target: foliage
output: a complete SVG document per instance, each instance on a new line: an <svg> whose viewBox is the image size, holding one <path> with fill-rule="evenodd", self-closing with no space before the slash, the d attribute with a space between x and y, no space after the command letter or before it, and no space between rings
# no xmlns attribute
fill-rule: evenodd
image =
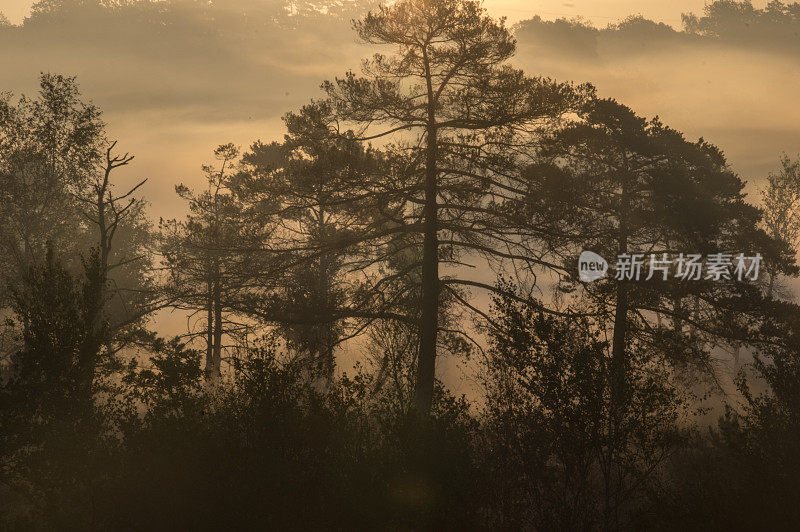
<svg viewBox="0 0 800 532"><path fill-rule="evenodd" d="M705 5L703 15L686 14L682 15L683 24L686 32L720 38L752 41L763 37L769 34L773 38L784 38L795 33L800 22L800 3L785 3L778 0L770 0L763 9L755 8L750 0L716 0Z"/></svg>
<svg viewBox="0 0 800 532"><path fill-rule="evenodd" d="M701 138L693 142L657 119L646 120L615 100L590 100L579 111L580 120L552 130L542 142L535 161L525 170L529 193L526 203L511 205L521 210L519 216L534 219L533 226L540 230L544 260L560 265L559 290L571 302L613 323L614 349L620 351L625 336L660 349L664 358L696 375L714 376L709 353L721 343L754 345L765 339L758 334L760 324L769 319L759 283L740 282L731 269L730 279L710 279L706 274L691 282L681 279L674 265L682 254L708 256L719 253L749 257L759 253L766 268L796 275L794 257L783 241L765 233L760 226L760 210L744 201L744 182L730 169L721 151ZM579 283L574 267L582 250L592 250L609 260L610 270L607 278L594 283ZM650 264L644 263L635 282L617 278L617 258L625 254L667 260L671 272L648 271Z"/></svg>
<svg viewBox="0 0 800 532"><path fill-rule="evenodd" d="M281 142L255 142L244 155L233 143L215 149L216 164L201 167L208 188L175 187L189 209L186 218L162 221L158 247L154 246L144 200L134 194L143 183L117 194L111 172L132 161L107 140L98 108L82 99L73 78L42 74L39 98L0 96L0 307L6 324L0 362L0 529L455 529L590 530L764 527L787 530L797 519L800 419L799 310L786 293L773 298L772 277L796 275L797 164L784 157L781 172L769 176L762 210L746 201L743 180L730 169L722 151L610 100L596 98L592 87L529 76L509 63L517 45L509 29L470 0L404 0L380 6L354 23L361 40L392 49L365 62L361 75L350 72L323 85L327 97L285 115L287 134ZM3 39L77 20L97 27L91 41L122 30L128 17L157 34L183 29L194 55L228 57L218 25L275 30L327 18L340 22L370 2L259 2L41 0L21 29L2 29ZM575 258L587 246L609 258L623 252L762 252L771 274L770 283L646 280L632 284L607 278L590 285L575 280ZM698 374L715 377L714 357L725 345L755 349L755 362L737 377L739 396L709 434L694 429L698 403L689 386ZM741 22L793 27L796 7L772 2L764 9L728 0L712 3L682 38L717 39ZM564 32L582 35L577 48L591 50L601 37L677 39L678 32L635 16L601 31L578 21L528 21L516 32L556 38ZM443 354L480 367L483 387L458 398L441 380ZM143 328L161 306L195 317L187 334L169 340ZM137 47L158 49L160 41L137 38Z"/></svg>
<svg viewBox="0 0 800 532"><path fill-rule="evenodd" d="M689 398L645 344L630 342L628 347L624 412L615 407L613 393L612 354L608 342L602 338L602 330L587 319L567 319L545 314L538 304L523 304L507 295L495 297L493 305L494 326L491 332L491 347L486 360L487 403L486 420L495 470L504 489L498 493L498 527L549 529L616 529L626 526L641 500L636 494L655 479L664 460L680 446L682 431L678 421L688 412ZM513 285L506 284L507 294L512 293Z"/></svg>

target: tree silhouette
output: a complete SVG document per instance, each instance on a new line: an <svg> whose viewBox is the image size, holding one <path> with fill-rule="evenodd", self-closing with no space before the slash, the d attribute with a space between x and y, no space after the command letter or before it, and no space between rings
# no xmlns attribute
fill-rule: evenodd
<svg viewBox="0 0 800 532"><path fill-rule="evenodd" d="M263 270L259 263L262 257L249 252L268 240L271 227L256 210L250 210L238 192L236 177L239 152L232 144L218 146L214 153L220 164L218 168L206 165L203 170L208 183L208 190L195 194L184 185L176 186L177 193L188 202L190 212L185 221L171 220L162 222L162 238L161 251L168 276L164 288L173 306L205 315L205 328L201 333L192 332L191 336L204 336L206 344L205 374L210 383L217 383L221 376L224 335L246 335L251 328L246 322L236 319L237 302L245 287Z"/></svg>
<svg viewBox="0 0 800 532"><path fill-rule="evenodd" d="M74 196L87 185L101 160L104 140L100 111L93 105L83 102L74 79L57 75L43 74L40 79L40 92L37 100L22 96L15 106L8 95L0 99L0 222L0 242L5 285L26 272L34 257L45 257L48 242L58 247L65 257L75 256L82 234L80 211L75 205Z"/></svg>
<svg viewBox="0 0 800 532"><path fill-rule="evenodd" d="M127 166L135 158L127 154L114 156L113 151L117 143L113 142L105 150L104 161L100 163L83 188L74 194L84 219L90 223L96 233L93 249L97 251L99 264L99 274L103 279L101 291L98 295L103 304L103 314L108 323L109 332L106 346L112 353L119 351L144 331L143 325L149 315L163 306L152 280L153 267L150 250L153 244L153 235L145 213L145 201L134 194L148 181L144 179L124 193L118 194L114 192L116 184L112 177L115 170Z"/></svg>
<svg viewBox="0 0 800 532"><path fill-rule="evenodd" d="M760 192L764 211L763 225L768 235L778 241L783 241L788 245L790 254L796 253L800 243L800 162L790 160L785 154L781 160L782 169L777 173L771 173L767 179L767 186ZM769 282L766 295L768 299L772 299L775 287L775 283L779 270L775 264L768 264Z"/></svg>
<svg viewBox="0 0 800 532"><path fill-rule="evenodd" d="M287 134L278 142L256 141L244 155L234 144L221 144L201 171L207 185L175 187L187 210L152 233L142 180L120 189L133 158L107 139L99 109L81 97L75 79L43 73L38 97L0 97L0 529L45 529L279 529L620 529L796 528L800 465L800 310L776 278L797 275L796 248L800 238L798 164L784 156L781 170L769 176L757 207L720 149L594 94L594 88L529 76L510 65L517 44L502 20L495 22L475 0L401 0L380 6L371 0L164 0L40 0L22 27L0 28L2 43L75 58L62 38L108 57L124 49L127 60L104 63L113 73L152 79L130 60L160 73L163 66L183 80L143 105L192 106L221 90L242 116L256 119L254 101L293 99L309 40L332 57L348 47L339 26L370 4L376 8L353 23L361 41L380 50L356 72L323 84L325 96L283 116ZM721 0L708 5L704 16L687 20L687 34L634 16L600 31L579 20L546 22L538 17L516 27L516 35L553 55L615 56L679 42L716 47L714 40L795 43L799 6ZM574 264L585 249L610 261L610 274L591 283L580 281ZM734 348L737 393L713 395L720 353ZM187 333L168 340L157 310L165 307L187 319ZM727 409L715 427L707 422L708 406ZM754 363L739 368L739 349L751 351ZM264 62L291 66L280 78ZM703 270L688 270L697 253Z"/></svg>
<svg viewBox="0 0 800 532"><path fill-rule="evenodd" d="M702 16L691 14L682 14L682 20L685 32L718 38L754 42L757 37L783 40L785 44L795 40L797 28L800 21L800 6L797 2L785 3L778 0L772 0L762 9L755 8L750 0L739 1L733 0L716 0L705 5Z"/></svg>
<svg viewBox="0 0 800 532"><path fill-rule="evenodd" d="M761 253L765 261L784 271L795 272L794 261L781 252L781 246L758 228L760 216L756 208L743 202L743 182L728 168L721 151L704 141L691 142L656 119L647 121L613 100L589 101L580 114L582 120L557 130L545 139L539 152L540 162L530 167L527 174L531 185L527 215L540 227L553 262L561 259L571 273L563 278L567 292L576 288L574 265L581 250L590 249L608 258L613 274L606 280L580 286L580 293L598 315L606 316L613 325L612 358L617 405L624 408L626 355L634 339L661 351L667 360L701 369L704 373L713 375L707 352L722 339L731 343L756 342L758 325L765 317L758 284L735 274L737 253L748 257ZM682 278L672 264L684 256L683 274L688 273L685 260L691 253L707 257L718 253L729 254L729 273L719 278L710 278L707 271ZM637 255L642 259L641 277L632 270L620 277L616 257ZM665 261L668 273L650 269L651 256ZM671 320L671 327L664 327L661 316Z"/></svg>
<svg viewBox="0 0 800 532"><path fill-rule="evenodd" d="M635 345L628 363L627 409L623 416L618 417L613 388L613 356L601 322L584 317L566 318L545 313L537 301L522 302L510 296L518 291L506 281L500 281L506 286L493 297L491 316L496 326L491 329L489 353L485 360L487 395L487 418L500 468L497 474L509 476L502 483L509 488L497 494L511 508L510 519L517 520L526 514L521 508L531 508L537 528L554 529L624 529L635 491L656 481L656 469L676 447L681 435L677 425L678 418L687 413L688 397L667 368L660 364L658 352L642 344ZM525 528L524 521L509 521L508 526Z"/></svg>
<svg viewBox="0 0 800 532"><path fill-rule="evenodd" d="M364 78L351 72L324 85L340 119L359 125L359 138L377 138L397 134L399 138L411 137L406 149L418 172L403 192L409 202L420 208L415 214L401 213L405 231L422 233L420 342L415 399L418 412L428 413L434 387L440 289L461 282L456 279L441 282L440 264L444 259L455 263L463 253L493 253L506 239L489 225L492 199L510 192L501 172L508 167L503 148L513 149L521 134L530 133L539 122L557 117L572 107L580 94L570 86L539 78L531 78L505 64L514 52L515 42L502 22L493 21L476 2L461 0L434 1L405 0L371 13L355 24L358 34L366 43L394 46L395 56L378 55L364 65Z"/></svg>
<svg viewBox="0 0 800 532"><path fill-rule="evenodd" d="M354 283L345 276L351 267L353 250L339 246L370 221L369 213L351 200L354 191L363 189L364 183L374 178L382 164L380 155L351 137L330 135L331 108L325 103L315 103L285 117L287 132L283 143L255 144L243 158L244 165L241 191L250 190L250 202L265 198L274 203L274 221L279 227L267 244L276 263L287 266L274 269L265 293L273 293L273 297L250 303L249 308L258 308L259 317L281 326L288 341L301 355L310 359L306 366L326 383L330 383L335 366L334 351L337 345L350 335L340 313L353 298ZM280 285L279 293L274 293L275 284Z"/></svg>
<svg viewBox="0 0 800 532"><path fill-rule="evenodd" d="M43 259L48 245L59 251L59 260L71 273L78 275L82 271L80 258L98 255L100 281L95 304L101 308L98 318L107 323L107 330L103 340L107 354L113 354L140 334L146 317L158 306L150 279L151 264L146 249L150 243L150 231L142 200L133 196L141 183L125 194L114 194L115 183L111 172L129 163L132 158L111 155L115 144L107 143L99 109L83 100L74 79L46 73L40 77L40 98L32 99L23 96L15 106L7 96L0 104L0 181L4 189L0 192L2 249L2 292L17 285L30 266Z"/></svg>
<svg viewBox="0 0 800 532"><path fill-rule="evenodd" d="M84 275L77 279L70 274L55 256L51 247L41 262L34 263L25 274L20 285L15 287L11 295L11 306L21 331L22 347L12 355L3 391L8 406L4 413L6 427L17 427L17 436L22 438L12 450L38 444L52 427L85 423L93 414L96 378L103 362L101 348L106 338L107 330L103 317L103 302L101 298L104 283L98 253L94 253L84 262Z"/></svg>

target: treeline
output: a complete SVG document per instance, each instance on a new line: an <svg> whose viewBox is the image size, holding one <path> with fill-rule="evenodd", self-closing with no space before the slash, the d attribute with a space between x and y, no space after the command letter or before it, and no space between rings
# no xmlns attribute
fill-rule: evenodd
<svg viewBox="0 0 800 532"><path fill-rule="evenodd" d="M156 48L172 57L195 47L207 48L208 58L240 48L235 54L240 62L249 63L254 59L241 51L253 47L280 58L293 55L293 51L278 44L291 36L301 43L304 52L327 55L331 46L349 55L351 40L346 32L351 21L381 4L375 0L349 0L341 2L286 2L282 0L231 0L223 3L168 0L38 0L20 26L13 26L4 18L0 18L0 33L8 44L30 41L25 35L47 41L54 30L75 45L92 42L133 54L146 54ZM545 20L538 15L515 25L514 32L525 52L528 47L543 47L565 55L592 55L609 50L624 54L646 53L656 49L680 45L701 46L718 43L793 54L800 42L800 4L771 0L764 8L756 8L750 0L716 0L704 6L702 13L682 13L680 30L636 14L600 29L582 18Z"/></svg>
<svg viewBox="0 0 800 532"><path fill-rule="evenodd" d="M357 60L360 55L351 33L351 21L373 4L369 1L324 3L259 0L234 0L222 2L186 1L157 1L103 2L95 0L47 0L34 3L30 16L19 26L0 26L0 46L8 53L3 56L4 79L20 88L33 73L27 67L34 62L57 71L79 73L83 81L96 87L98 99L105 100L104 110L112 113L156 110L162 115L178 109L180 116L206 120L217 120L267 116L280 116L287 106L296 105L312 94L319 77L330 70L330 64ZM211 101L225 104L209 106Z"/></svg>
<svg viewBox="0 0 800 532"><path fill-rule="evenodd" d="M347 2L292 2L260 0L236 0L223 2L161 1L114 2L50 0L36 3L30 16L18 26L0 24L0 44L7 52L2 65L9 83L19 91L36 71L30 71L30 64L45 64L54 71L78 73L84 82L92 84L107 113L157 111L160 117L178 111L177 115L203 121L245 120L276 116L315 94L316 81L333 69L348 68L364 55L352 38L350 23L376 4L368 0ZM512 29L520 49L518 64L550 69L568 66L570 79L592 79L600 83L597 72L587 71L587 65L615 65L629 57L662 52L685 53L688 48L702 54L731 47L775 53L790 59L797 47L796 4L770 3L768 8L756 9L749 3L713 2L703 14L687 15L683 32L637 15L602 29L579 20L546 21L537 17L520 22ZM676 65L661 56L657 69L683 69L692 63L682 56ZM121 95L117 83L126 88ZM210 107L209 100L221 103Z"/></svg>
<svg viewBox="0 0 800 532"><path fill-rule="evenodd" d="M509 30L469 0L407 0L370 12L354 24L360 40L393 50L323 84L325 96L285 115L285 138L241 148L222 144L203 168L206 188L175 187L189 209L186 217L150 224L140 183L120 189L118 172L136 161L107 136L99 109L81 97L74 79L46 73L38 96L0 99L0 235L4 314L0 399L0 517L10 529L230 528L601 529L740 527L790 528L799 518L795 504L800 468L800 313L784 283L798 274L795 256L800 237L800 172L788 156L767 182L760 207L746 201L741 180L718 148L701 139L693 142L657 119L645 119L618 101L598 98L592 87L530 76L508 64L517 45ZM616 257L680 255L724 258L729 266L681 277L671 264L655 275L620 275ZM697 425L706 395L720 393L725 364L734 366L739 394L713 429ZM436 376L444 358L469 361L476 370L476 402L454 396ZM586 249L609 259L613 272L592 284L578 280L578 256ZM189 331L174 339L152 330L154 314L165 308L186 313Z"/></svg>
<svg viewBox="0 0 800 532"><path fill-rule="evenodd" d="M518 23L515 29L523 53L538 49L577 58L591 58L601 55L627 56L676 49L681 46L701 49L717 46L734 46L744 49L791 55L796 53L800 44L800 4L772 0L762 9L755 8L750 0L716 0L705 5L702 14L686 13L681 14L682 28L676 29L666 24L650 20L640 15L633 15L620 22L610 24L604 28L598 28L582 18L547 21L538 16Z"/></svg>

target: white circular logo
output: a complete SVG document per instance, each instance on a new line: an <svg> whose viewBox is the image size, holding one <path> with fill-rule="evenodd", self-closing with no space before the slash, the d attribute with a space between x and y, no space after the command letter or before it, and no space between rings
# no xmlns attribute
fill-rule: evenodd
<svg viewBox="0 0 800 532"><path fill-rule="evenodd" d="M578 266L578 271L580 280L587 283L592 282L598 279L605 277L608 270L608 263L603 257L591 251L584 251L579 255Z"/></svg>

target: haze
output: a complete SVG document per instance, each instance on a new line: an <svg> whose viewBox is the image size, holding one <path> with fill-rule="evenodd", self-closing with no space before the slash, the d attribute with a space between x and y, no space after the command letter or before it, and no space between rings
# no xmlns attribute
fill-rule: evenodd
<svg viewBox="0 0 800 532"><path fill-rule="evenodd" d="M35 90L40 70L76 75L84 93L104 110L111 134L137 156L130 180L141 175L151 178L144 193L152 199L154 216L173 217L178 206L172 191L175 182L197 183L200 167L217 144L230 141L246 147L256 138L271 140L282 135L280 116L318 94L319 82L359 65L359 60L373 51L356 43L348 22L322 24L317 22L299 30L280 30L267 35L237 36L222 25L211 39L198 38L188 23L169 35L150 35L133 23L126 34L116 35L95 26L83 28L74 20L57 27L26 28L22 35L2 35L0 87L18 94ZM617 50L602 43L593 57L573 53L574 42L567 37L565 45L536 46L525 36L518 36L521 45L516 62L530 73L595 84L601 96L614 97L646 116L659 115L665 122L692 137L702 136L724 149L734 167L750 180L757 180L776 167L780 153L798 151L800 112L792 103L799 76L794 56L728 46L653 45L641 54L627 46ZM506 16L512 24L540 13L543 20L583 16L600 28L635 13L679 27L681 12L701 12L703 0L685 0L676 2L594 1L585 0L528 2L505 0L487 0L486 5L496 16ZM32 1L4 0L0 9L14 22L22 21Z"/></svg>
<svg viewBox="0 0 800 532"><path fill-rule="evenodd" d="M511 23L538 14L548 19L562 17L582 16L602 26L615 19L622 18L632 13L640 13L649 18L675 25L680 25L680 11L700 11L704 4L704 0L682 0L674 2L662 2L656 1L644 2L633 0L546 0L536 1L514 0L487 0L484 5L498 16L506 16ZM33 2L29 0L4 0L0 9L13 23L20 23L29 12ZM755 2L755 6L766 2Z"/></svg>
<svg viewBox="0 0 800 532"><path fill-rule="evenodd" d="M250 19L237 18L244 9L269 9L267 0L231 0L215 6L213 25L188 5L172 13L168 24L156 25L144 18L97 22L86 14L40 21L18 28L0 29L0 88L18 94L35 92L40 70L76 76L84 95L103 108L110 135L137 158L123 176L130 183L144 176L149 179L141 193L150 201L153 219L182 217L184 206L173 191L176 184L204 185L200 166L211 159L214 147L230 141L245 148L257 139L269 141L282 138L281 115L320 95L319 82L358 68L360 59L375 51L356 42L347 17L314 17L283 25L250 24ZM703 1L654 2L573 0L534 2L490 0L485 3L494 15L507 17L516 26L519 49L515 62L530 74L594 84L602 97L613 97L647 117L657 116L692 139L702 137L724 150L732 167L748 180L751 194L769 172L777 169L780 155L800 152L800 109L794 104L800 77L795 44L774 39L749 43L702 38L647 24L601 31L566 23L550 24L530 20L539 12L543 21L582 16L601 29L636 13L679 29L681 12L702 13ZM0 9L14 22L22 21L32 2L4 0ZM175 318L174 329L186 327L183 318Z"/></svg>

